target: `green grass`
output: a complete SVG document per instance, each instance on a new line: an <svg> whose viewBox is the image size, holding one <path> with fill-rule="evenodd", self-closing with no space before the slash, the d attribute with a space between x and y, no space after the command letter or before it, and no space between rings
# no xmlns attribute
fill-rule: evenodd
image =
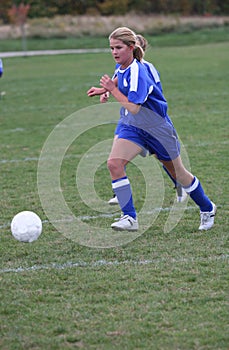
<svg viewBox="0 0 229 350"><path fill-rule="evenodd" d="M216 28L207 28L198 30L182 32L166 33L162 34L156 33L152 35L146 34L146 38L153 47L183 46L190 45L195 45L229 41L229 26L223 26ZM94 38L93 36L90 37L81 37L51 38L43 39L45 38L27 38L27 50L40 50L63 49L71 49L94 48L102 48L107 47L108 43L107 37L102 36ZM1 52L10 51L22 51L22 44L20 39L1 39L0 42Z"/></svg>
<svg viewBox="0 0 229 350"><path fill-rule="evenodd" d="M187 209L175 228L168 233L164 232L164 226L169 214L167 210L162 211L147 231L130 243L107 249L91 248L77 243L56 230L47 220L38 195L37 180L38 159L45 141L56 125L76 111L85 119L88 106L100 109L98 98L89 99L85 93L89 87L97 84L101 75L105 73L112 74L114 65L110 54L88 54L4 59L5 72L0 81L0 90L6 93L0 101L1 174L0 221L0 278L1 282L0 309L1 315L0 338L0 348L4 350L25 349L94 349L105 350L114 349L191 350L227 350L229 345L228 330L228 172L228 61L229 43L210 43L206 45L155 48L147 51L147 59L154 62L160 73L171 116L188 154L192 170L201 180L206 191L219 208L214 228L206 233L198 232L199 214L190 200ZM85 132L74 141L67 150L61 169L61 185L65 201L74 215L98 215L96 201L87 206L80 197L75 179L77 167L89 148L113 136L114 124L109 123ZM10 232L9 223L16 213L24 209L36 211L44 221L42 234L36 242L25 244L15 241ZM95 188L101 199L108 200L111 194L110 181L105 162L108 149L104 149L104 155L95 174ZM147 193L143 175L133 164L128 168L138 212L142 206ZM165 188L163 208L171 208L175 195L172 184L165 174L161 174ZM94 224L98 232L104 227L110 235L114 235L109 228L112 218L86 220L89 228ZM153 160L147 159L143 163L153 171ZM152 191L161 186L152 176ZM118 116L107 115L108 122L117 120ZM150 209L156 206L153 198ZM88 158L88 170L92 161ZM111 213L111 208L107 208L107 213Z"/></svg>

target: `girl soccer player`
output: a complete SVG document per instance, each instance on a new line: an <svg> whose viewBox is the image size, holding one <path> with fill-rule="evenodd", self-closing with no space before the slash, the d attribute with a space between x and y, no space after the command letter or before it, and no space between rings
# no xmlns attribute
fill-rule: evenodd
<svg viewBox="0 0 229 350"><path fill-rule="evenodd" d="M160 78L160 76L153 64L147 61L142 58L141 62L146 66L149 75L151 79L153 79L154 83L163 94ZM184 190L181 185L181 184L171 177L164 165L163 164L163 168L168 175L171 179L175 187L176 191L177 202L180 203L184 202L187 196L186 192ZM136 34L136 43L143 49L144 53L145 53L148 43L146 39L140 34ZM107 102L109 95L108 91L100 96L100 102L103 103ZM110 205L114 205L119 204L118 201L117 197L114 193L113 196L108 202ZM119 138L118 137L119 127L119 122L115 131L115 139ZM146 149L142 149L141 156L145 157L148 153ZM116 70L112 78L114 80L116 76L116 72L119 66L120 65L116 65Z"/></svg>
<svg viewBox="0 0 229 350"><path fill-rule="evenodd" d="M199 207L201 220L199 230L208 230L213 226L216 207L214 203L206 196L202 187L198 179L189 172L183 165L180 155L180 146L176 131L167 113L167 103L162 92L153 81L150 77L145 66L141 61L144 54L142 48L136 44L136 34L128 28L124 27L119 27L110 34L109 38L112 55L115 61L119 66L117 73L117 83L107 75L102 76L100 82L101 88L92 87L88 91L88 96L100 95L107 91L122 105L120 112L120 119L118 137L113 144L107 163L111 177L113 190L117 196L119 204L123 214L119 221L115 221L111 226L113 230L126 230L131 231L138 230L138 221L136 212L133 201L130 183L125 170L128 162L141 153L142 148L146 148L150 153L156 154L157 157L163 164L173 179L176 179Z"/></svg>

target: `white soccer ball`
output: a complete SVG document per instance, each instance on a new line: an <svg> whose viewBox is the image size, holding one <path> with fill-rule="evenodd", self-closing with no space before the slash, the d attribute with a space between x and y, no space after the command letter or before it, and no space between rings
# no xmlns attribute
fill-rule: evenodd
<svg viewBox="0 0 229 350"><path fill-rule="evenodd" d="M31 211L22 211L15 215L12 220L11 225L11 232L15 239L22 242L32 242L38 239L42 231L42 222L38 215Z"/></svg>

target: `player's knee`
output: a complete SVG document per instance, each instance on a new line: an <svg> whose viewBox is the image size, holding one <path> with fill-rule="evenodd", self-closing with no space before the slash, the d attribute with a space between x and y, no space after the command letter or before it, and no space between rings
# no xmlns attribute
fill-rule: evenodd
<svg viewBox="0 0 229 350"><path fill-rule="evenodd" d="M107 164L107 166L111 174L117 174L123 170L123 168L122 163L118 160L120 159L108 159Z"/></svg>
<svg viewBox="0 0 229 350"><path fill-rule="evenodd" d="M118 169L119 166L118 165L117 160L113 159L108 159L107 162L107 166L109 170L111 173Z"/></svg>

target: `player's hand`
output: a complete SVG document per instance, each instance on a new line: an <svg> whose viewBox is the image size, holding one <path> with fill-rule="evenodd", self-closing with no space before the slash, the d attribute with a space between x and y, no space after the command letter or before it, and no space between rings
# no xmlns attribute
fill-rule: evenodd
<svg viewBox="0 0 229 350"><path fill-rule="evenodd" d="M109 92L107 92L103 94L100 96L100 102L102 103L106 103L108 100L109 96Z"/></svg>
<svg viewBox="0 0 229 350"><path fill-rule="evenodd" d="M116 86L114 82L108 75L104 75L100 80L100 85L108 91L110 91L111 92Z"/></svg>
<svg viewBox="0 0 229 350"><path fill-rule="evenodd" d="M98 94L97 91L98 93L98 88L94 87L92 87L87 91L87 95L90 96L94 96Z"/></svg>
<svg viewBox="0 0 229 350"><path fill-rule="evenodd" d="M106 92L104 89L104 88L91 87L87 92L87 95L91 97L93 96L100 95Z"/></svg>

